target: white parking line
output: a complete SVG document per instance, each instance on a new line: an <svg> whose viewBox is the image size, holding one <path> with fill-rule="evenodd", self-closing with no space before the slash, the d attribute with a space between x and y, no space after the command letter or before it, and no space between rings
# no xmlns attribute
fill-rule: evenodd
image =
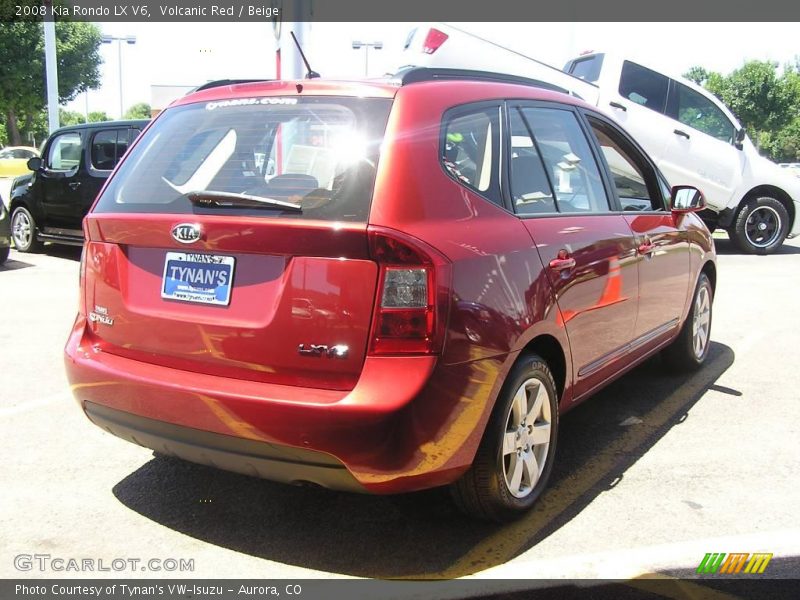
<svg viewBox="0 0 800 600"><path fill-rule="evenodd" d="M470 577L481 579L630 579L667 570L688 569L694 572L707 552L744 552L748 553L761 552L771 553L777 558L800 555L800 528L774 531L749 533L731 536L698 539L668 544L584 554L577 554L549 559L537 558L535 549L530 550L521 560L516 560L485 570Z"/></svg>

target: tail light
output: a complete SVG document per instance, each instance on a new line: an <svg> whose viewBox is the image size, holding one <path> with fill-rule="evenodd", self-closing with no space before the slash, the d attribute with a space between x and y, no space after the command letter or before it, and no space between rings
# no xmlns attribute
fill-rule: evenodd
<svg viewBox="0 0 800 600"><path fill-rule="evenodd" d="M423 44L422 51L426 54L432 54L441 47L443 43L447 40L449 36L443 32L432 27L428 32Z"/></svg>
<svg viewBox="0 0 800 600"><path fill-rule="evenodd" d="M371 256L379 265L378 289L369 350L371 354L433 354L441 352L444 340L449 301L450 275L450 264L448 260L422 242L398 232L381 228L370 227L369 238Z"/></svg>

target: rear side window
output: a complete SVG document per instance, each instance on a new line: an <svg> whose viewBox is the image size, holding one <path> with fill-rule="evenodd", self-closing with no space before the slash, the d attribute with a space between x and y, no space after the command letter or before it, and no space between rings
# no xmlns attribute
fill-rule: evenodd
<svg viewBox="0 0 800 600"><path fill-rule="evenodd" d="M91 145L91 156L92 166L98 170L112 170L116 165L129 146L129 134L128 129L113 129L111 130L101 130L94 134Z"/></svg>
<svg viewBox="0 0 800 600"><path fill-rule="evenodd" d="M628 61L624 61L619 86L619 94L626 99L661 113L665 112L669 82L667 77L652 70Z"/></svg>
<svg viewBox="0 0 800 600"><path fill-rule="evenodd" d="M559 109L523 107L521 112L525 122L535 138L538 151L544 163L555 194L556 206L559 212L568 213L587 213L608 212L610 208L598 167L582 128L573 112Z"/></svg>
<svg viewBox="0 0 800 600"><path fill-rule="evenodd" d="M70 132L59 135L52 141L48 150L46 166L48 170L59 171L68 171L78 167L80 163L81 151L81 135L77 132Z"/></svg>
<svg viewBox="0 0 800 600"><path fill-rule="evenodd" d="M668 112L669 116L691 127L727 143L732 143L734 138L734 126L724 113L710 100L694 90L685 85L675 82L675 88L670 100Z"/></svg>
<svg viewBox="0 0 800 600"><path fill-rule="evenodd" d="M509 116L511 139L510 162L510 189L515 212L522 215L556 212L555 201L551 185L534 140L522 116L519 108L511 108Z"/></svg>
<svg viewBox="0 0 800 600"><path fill-rule="evenodd" d="M603 61L604 54L597 54L572 61L569 69L569 73L578 78L594 83L599 79Z"/></svg>
<svg viewBox="0 0 800 600"><path fill-rule="evenodd" d="M380 148L391 104L389 99L324 97L259 97L198 103L172 108L164 112L132 151L98 201L95 212L148 212L174 214L236 214L267 217L289 216L303 218L339 221L367 221ZM203 191L241 194L297 204L303 211L281 209L273 204L264 208L220 207L212 208L195 206L188 199L187 194Z"/></svg>
<svg viewBox="0 0 800 600"><path fill-rule="evenodd" d="M456 112L446 115L444 123L444 135L441 158L442 165L448 174L462 184L480 193L489 200L498 204L502 204L499 180L499 124L500 106L495 106L483 107L459 108Z"/></svg>

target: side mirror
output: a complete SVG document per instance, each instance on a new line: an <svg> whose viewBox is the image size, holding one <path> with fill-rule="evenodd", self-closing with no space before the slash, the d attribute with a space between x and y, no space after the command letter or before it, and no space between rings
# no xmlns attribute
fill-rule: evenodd
<svg viewBox="0 0 800 600"><path fill-rule="evenodd" d="M673 214L683 214L700 211L706 208L705 198L700 190L692 186L674 186L671 192L672 210Z"/></svg>
<svg viewBox="0 0 800 600"><path fill-rule="evenodd" d="M41 170L43 166L43 160L39 157L31 157L26 164L27 168L31 171L37 172Z"/></svg>
<svg viewBox="0 0 800 600"><path fill-rule="evenodd" d="M743 148L743 143L746 136L746 130L743 128L741 128L736 131L734 139L734 145L737 149L742 150Z"/></svg>

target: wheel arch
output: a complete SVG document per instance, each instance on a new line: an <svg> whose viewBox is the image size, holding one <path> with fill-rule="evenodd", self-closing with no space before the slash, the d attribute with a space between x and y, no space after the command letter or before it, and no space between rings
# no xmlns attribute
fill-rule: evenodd
<svg viewBox="0 0 800 600"><path fill-rule="evenodd" d="M554 336L544 333L538 335L528 342L520 354L518 360L526 355L535 354L539 355L548 365L552 373L556 385L559 401L559 405L564 398L564 393L566 388L567 370L567 354L558 340Z"/></svg>
<svg viewBox="0 0 800 600"><path fill-rule="evenodd" d="M717 275L717 271L716 266L713 260L707 260L701 269L700 273L705 273L709 280L711 285L712 290L712 294L716 294Z"/></svg>
<svg viewBox="0 0 800 600"><path fill-rule="evenodd" d="M754 187L743 196L737 208L734 217L741 211L745 204L752 199L764 196L773 197L783 205L789 215L789 230L791 230L795 221L796 214L793 200L789 194L782 189L773 185L765 184Z"/></svg>
<svg viewBox="0 0 800 600"><path fill-rule="evenodd" d="M25 208L32 216L37 223L37 228L42 216L40 213L40 207L31 194L29 189L21 193L11 197L9 203L9 213L13 213L16 208L21 207Z"/></svg>
<svg viewBox="0 0 800 600"><path fill-rule="evenodd" d="M9 203L9 213L11 213L17 208L21 206L25 208L30 212L31 208L25 200L24 196L18 196L11 199Z"/></svg>
<svg viewBox="0 0 800 600"><path fill-rule="evenodd" d="M13 218L14 211L18 208L24 208L29 212L33 220L34 230L33 236L37 236L40 231L41 216L38 213L28 200L27 194L14 198L9 204L9 220Z"/></svg>

